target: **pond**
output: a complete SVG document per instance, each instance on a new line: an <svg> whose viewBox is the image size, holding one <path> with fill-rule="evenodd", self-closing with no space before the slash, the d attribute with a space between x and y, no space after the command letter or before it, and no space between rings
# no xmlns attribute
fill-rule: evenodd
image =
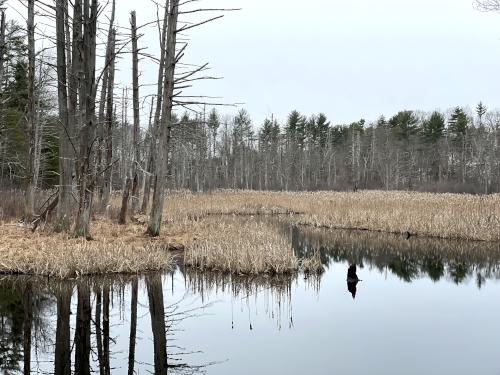
<svg viewBox="0 0 500 375"><path fill-rule="evenodd" d="M248 277L196 272L178 265L174 272L145 274L137 277L91 278L62 282L44 278L4 276L0 278L0 374L89 374L94 372L105 374L198 374L469 374L500 374L500 250L498 244L436 240L366 232L307 229L279 222L273 224L292 241L296 253L301 257L319 251L326 271L319 277ZM356 263L359 283L346 283L348 267Z"/></svg>

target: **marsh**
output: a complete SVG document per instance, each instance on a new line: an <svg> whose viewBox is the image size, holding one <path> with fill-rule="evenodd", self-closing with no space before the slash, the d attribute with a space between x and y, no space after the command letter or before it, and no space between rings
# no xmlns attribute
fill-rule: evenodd
<svg viewBox="0 0 500 375"><path fill-rule="evenodd" d="M376 233L311 229L279 222L269 223L293 244L294 253L301 259L319 251L325 272L320 275L292 274L280 276L251 276L195 270L178 263L171 272L152 272L137 276L87 277L67 281L23 276L4 276L0 282L0 372L7 374L40 373L66 374L70 368L81 373L108 371L113 374L127 373L132 368L136 373L175 374L197 373L220 374L360 374L472 374L492 374L500 371L498 339L499 335L500 251L497 244L424 239ZM351 264L357 264L356 274L363 282L357 284L356 299L346 285L346 271Z"/></svg>

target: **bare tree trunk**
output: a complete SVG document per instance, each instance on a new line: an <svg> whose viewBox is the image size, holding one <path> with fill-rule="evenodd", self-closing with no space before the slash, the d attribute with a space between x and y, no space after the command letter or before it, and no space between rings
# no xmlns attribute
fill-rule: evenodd
<svg viewBox="0 0 500 375"><path fill-rule="evenodd" d="M99 206L104 209L107 205L108 201L103 202L103 196L105 193L105 189L109 188L109 182L103 174L104 170L110 166L107 159L108 134L105 135L105 127L106 123L105 116L105 109L108 102L108 98L107 94L109 89L108 82L110 80L111 91L114 85L114 76L115 42L116 32L114 28L115 10L115 0L113 0L108 35L106 51L105 64L103 75L101 92L98 115L98 134L99 140L97 163L97 171L98 175L96 176L97 188L99 200ZM107 197L109 201L109 193Z"/></svg>
<svg viewBox="0 0 500 375"><path fill-rule="evenodd" d="M56 231L67 231L70 227L70 210L72 183L71 175L73 171L73 165L72 161L73 153L71 147L71 132L69 124L67 79L66 54L66 43L70 42L65 40L64 27L64 23L65 17L64 12L66 0L57 0L56 7L56 30L57 52L57 93L59 112L59 207L57 213L57 218ZM77 11L79 4L79 0L75 0L75 13L74 18L78 17ZM76 49L74 43L72 48Z"/></svg>
<svg viewBox="0 0 500 375"><path fill-rule="evenodd" d="M158 236L160 232L164 199L164 191L166 179L172 117L174 82L174 77L176 61L175 55L176 47L176 36L177 22L179 11L178 6L180 0L171 0L166 40L165 65L165 71L161 121L160 128L158 155L156 167L156 173L154 185L153 202L147 233L151 236Z"/></svg>
<svg viewBox="0 0 500 375"><path fill-rule="evenodd" d="M128 88L124 87L122 90L121 123L121 171L122 187L122 191L125 190L125 186L127 181L129 171L128 166L128 157L126 147L126 143L128 143Z"/></svg>
<svg viewBox="0 0 500 375"><path fill-rule="evenodd" d="M26 131L28 146L26 181L25 204L24 216L25 220L31 221L34 215L34 192L35 188L34 183L35 159L36 126L35 119L35 100L34 96L35 78L35 63L34 12L34 4L35 0L28 0L28 15L27 22L28 44L28 84L27 97L26 120Z"/></svg>
<svg viewBox="0 0 500 375"><path fill-rule="evenodd" d="M115 58L114 56L115 52L116 30L113 29L108 40L108 48L110 51L112 58L109 63L109 75L107 81L106 118L106 124L105 147L106 152L105 159L105 169L102 190L101 207L104 208L108 205L110 199L111 189L112 166L111 168L113 153L113 104L115 68Z"/></svg>
<svg viewBox="0 0 500 375"><path fill-rule="evenodd" d="M133 139L134 153L132 169L133 170L132 197L132 210L133 212L137 211L139 203L139 190L138 192L139 179L138 172L140 160L139 144L140 140L140 129L139 106L139 88L138 51L136 17L136 13L134 10L131 14L131 26L133 69L132 68L133 76Z"/></svg>
<svg viewBox="0 0 500 375"><path fill-rule="evenodd" d="M43 79L42 64L39 64L39 87L37 91L36 100L36 119L35 144L34 167L33 177L34 177L33 184L36 188L38 186L38 182L40 169L41 157L41 151L43 139L43 124L41 106L41 95ZM43 55L42 58L43 61Z"/></svg>
<svg viewBox="0 0 500 375"><path fill-rule="evenodd" d="M4 75L5 69L5 33L6 29L5 20L5 11L0 8L0 94L0 110L0 121L1 127L4 123L4 112L3 103L4 99L2 94L3 94ZM1 147L1 142L0 145Z"/></svg>
<svg viewBox="0 0 500 375"><path fill-rule="evenodd" d="M62 4L64 12L64 31L66 43L66 74L69 78L70 74L71 76L72 58L71 45L70 40L71 42L71 36L69 20L70 18L68 8L68 2L63 0L63 4ZM68 105L69 107L69 102Z"/></svg>
<svg viewBox="0 0 500 375"><path fill-rule="evenodd" d="M169 2L166 0L160 43L161 53L158 72L157 85L156 104L155 111L152 134L150 139L149 162L148 170L150 173L148 184L146 186L147 191L144 191L143 212L145 212L149 203L151 187L154 185L156 177L156 164L158 149L158 144L160 120L162 104L164 75L165 73L165 59L168 21L169 17ZM151 174L154 170L155 174Z"/></svg>
<svg viewBox="0 0 500 375"><path fill-rule="evenodd" d="M144 178L143 200L141 207L141 213L146 213L149 203L151 186L153 165L153 155L152 157L153 146L156 141L154 138L153 130L152 117L154 102L154 97L152 97L151 102L151 106L149 120L149 125L148 132L149 136L150 148L148 153L146 174Z"/></svg>
<svg viewBox="0 0 500 375"><path fill-rule="evenodd" d="M131 188L131 179L127 178L124 190L123 190L121 207L119 217L119 221L118 219L119 224L125 224L126 222L126 216L127 212L128 204Z"/></svg>
<svg viewBox="0 0 500 375"><path fill-rule="evenodd" d="M80 97L81 101L84 122L80 130L80 149L78 175L79 203L75 229L74 233L76 237L84 237L90 240L90 224L94 183L92 180L92 171L91 164L96 124L95 113L95 104L96 88L95 75L96 53L96 40L98 7L97 0L93 0L89 9L89 4L90 0L84 0L84 19L83 62L85 78L83 84Z"/></svg>

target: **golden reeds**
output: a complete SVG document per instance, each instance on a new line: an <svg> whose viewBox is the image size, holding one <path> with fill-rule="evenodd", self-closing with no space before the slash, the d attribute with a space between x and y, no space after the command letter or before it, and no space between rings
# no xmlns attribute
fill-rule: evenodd
<svg viewBox="0 0 500 375"><path fill-rule="evenodd" d="M177 218L199 218L211 215L268 215L275 214L288 215L294 223L326 228L361 229L397 233L409 232L414 235L471 240L500 241L500 195L435 194L431 193L370 191L352 192L268 192L242 191L219 191L212 193L195 194L186 192L168 194L165 206L165 217Z"/></svg>
<svg viewBox="0 0 500 375"><path fill-rule="evenodd" d="M22 273L72 277L85 274L112 273L134 273L146 270L164 269L170 266L171 256L166 250L171 243L186 245L186 264L198 268L245 274L284 274L297 271L314 272L320 268L319 254L311 259L299 260L293 252L289 239L276 228L254 220L254 216L278 215L289 223L326 228L363 229L371 231L402 233L408 232L412 235L471 240L500 241L500 195L478 196L459 194L439 194L404 192L367 191L352 193L326 192L264 192L227 190L207 193L173 192L167 194L161 237L152 240L144 234L148 216L136 216L134 222L121 226L110 219L99 215L92 223L92 234L96 241L87 242L52 232L48 226L35 233L11 223L0 224L0 273ZM247 220L226 220L234 216L244 216Z"/></svg>
<svg viewBox="0 0 500 375"><path fill-rule="evenodd" d="M197 241L188 250L185 256L184 264L204 270L214 270L239 274L255 275L260 274L285 274L296 272L299 268L300 262L294 253L290 241L271 227L263 223L248 221L221 222L212 226L212 230L204 238Z"/></svg>
<svg viewBox="0 0 500 375"><path fill-rule="evenodd" d="M172 262L172 255L164 249L169 246L165 239L152 241L145 236L134 234L137 229L132 226L128 226L128 233L124 232L126 228L101 222L96 225L95 231L99 233L95 241L88 241L46 231L34 233L25 229L12 225L6 225L0 226L0 232L2 240L0 244L0 273L11 274L32 274L66 278L95 274L130 273L136 273L149 270L157 270L170 269Z"/></svg>

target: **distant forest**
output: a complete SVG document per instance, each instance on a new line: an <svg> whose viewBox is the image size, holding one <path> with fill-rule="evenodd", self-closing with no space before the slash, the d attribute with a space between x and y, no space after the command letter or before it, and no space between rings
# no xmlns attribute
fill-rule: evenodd
<svg viewBox="0 0 500 375"><path fill-rule="evenodd" d="M254 124L249 113L242 109L234 116L224 116L212 108L173 114L167 186L172 189L186 189L201 191L223 188L269 190L321 190L393 189L448 192L491 193L500 192L500 112L489 110L480 102L472 111L458 106L445 112L427 112L405 110L369 122L362 119L350 124L334 124L323 114L308 116L293 110L283 123L269 117L261 124ZM12 21L6 25L5 55L0 94L0 184L4 187L22 187L26 178L29 141L24 125L28 96L26 45L24 31ZM35 70L36 135L34 144L35 160L35 185L43 190L59 184L59 142L57 93L54 86L54 70L44 64ZM111 185L116 191L124 188L131 165L135 163L139 171L140 186L144 188L152 171L148 170L151 142L158 137L152 134L156 98L143 102L143 112L151 113L148 124L144 120L140 131L139 159L133 146L133 126L126 111L129 103L127 90L115 90L123 97L114 104L112 127L113 139Z"/></svg>

